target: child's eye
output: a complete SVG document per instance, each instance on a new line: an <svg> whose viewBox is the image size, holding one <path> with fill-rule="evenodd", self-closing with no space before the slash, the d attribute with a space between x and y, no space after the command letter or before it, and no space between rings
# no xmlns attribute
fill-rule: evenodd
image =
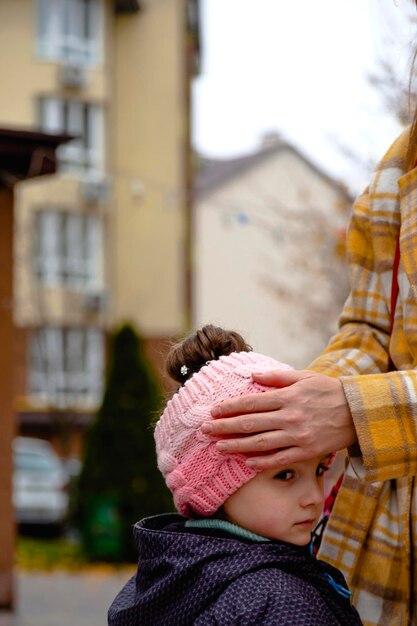
<svg viewBox="0 0 417 626"><path fill-rule="evenodd" d="M280 480L287 481L294 477L294 471L292 470L283 470L274 476L274 478Z"/></svg>
<svg viewBox="0 0 417 626"><path fill-rule="evenodd" d="M316 472L316 476L321 477L319 476L323 476L330 468L326 465L324 464L320 464L317 468Z"/></svg>

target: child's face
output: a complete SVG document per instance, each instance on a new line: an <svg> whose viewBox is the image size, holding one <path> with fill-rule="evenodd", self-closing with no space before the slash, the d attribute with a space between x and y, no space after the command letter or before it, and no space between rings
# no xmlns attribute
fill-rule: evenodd
<svg viewBox="0 0 417 626"><path fill-rule="evenodd" d="M279 540L301 546L309 543L311 538L311 532L318 521L322 511L324 496L324 475L329 457L290 464L288 468L280 470L265 470L259 473L235 492L224 504L223 508L228 520L250 531L268 538Z"/></svg>

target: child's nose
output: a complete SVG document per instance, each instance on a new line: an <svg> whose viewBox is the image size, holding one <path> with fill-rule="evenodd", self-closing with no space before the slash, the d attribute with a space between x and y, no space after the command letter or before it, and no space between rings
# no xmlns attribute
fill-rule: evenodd
<svg viewBox="0 0 417 626"><path fill-rule="evenodd" d="M323 488L322 484L315 480L310 480L306 485L302 495L301 502L301 506L322 505L324 499Z"/></svg>

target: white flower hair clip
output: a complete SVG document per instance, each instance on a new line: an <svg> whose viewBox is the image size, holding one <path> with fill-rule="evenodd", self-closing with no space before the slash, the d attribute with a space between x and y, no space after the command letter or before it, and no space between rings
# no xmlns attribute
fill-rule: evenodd
<svg viewBox="0 0 417 626"><path fill-rule="evenodd" d="M186 376L188 372L188 367L186 365L182 365L180 369L180 372L182 376Z"/></svg>

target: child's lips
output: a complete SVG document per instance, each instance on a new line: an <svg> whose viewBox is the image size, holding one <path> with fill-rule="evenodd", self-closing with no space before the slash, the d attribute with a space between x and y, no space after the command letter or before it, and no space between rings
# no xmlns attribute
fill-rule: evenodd
<svg viewBox="0 0 417 626"><path fill-rule="evenodd" d="M308 527L312 527L315 523L315 519L312 518L310 519L295 523L296 526Z"/></svg>

